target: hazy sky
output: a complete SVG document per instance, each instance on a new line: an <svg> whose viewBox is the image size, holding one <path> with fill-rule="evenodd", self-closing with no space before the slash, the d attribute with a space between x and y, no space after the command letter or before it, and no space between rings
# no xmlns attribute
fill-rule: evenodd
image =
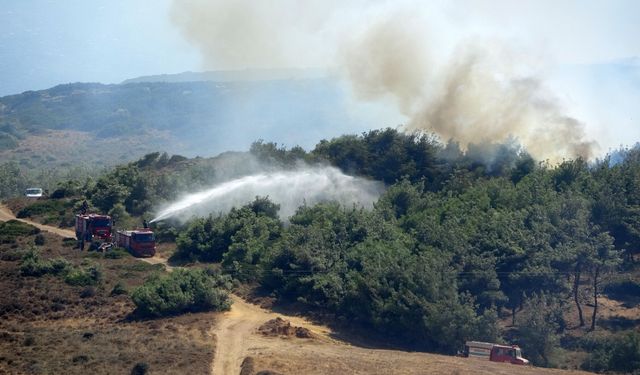
<svg viewBox="0 0 640 375"><path fill-rule="evenodd" d="M172 73L198 69L200 64L198 52L185 41L171 23L168 14L170 0L0 0L0 95L19 93L23 91L47 88L61 83L78 82L118 83L125 79L147 74Z"/></svg>
<svg viewBox="0 0 640 375"><path fill-rule="evenodd" d="M488 0L419 1L415 0L352 0L348 2L332 0L283 1L123 0L0 0L0 96L47 88L61 83L84 82L118 83L125 79L143 75L214 69L285 66L334 66L342 47L335 46L369 20L392 12L407 15L408 22L423 22L431 60L442 64L463 42L478 39L499 41L513 50L512 59L526 59L570 114L585 123L590 136L599 139L605 148L640 141L640 1L632 0L532 0L528 1ZM208 7L205 3L237 4L250 8L240 14L263 23L256 28L248 28L230 18L214 14L202 32L218 32L220 27L210 24L218 21L238 43L227 58L221 55L208 56L191 29L194 15L182 11ZM271 41L262 35L263 49L280 52L281 59L264 59L259 50L249 51L253 31L258 38L263 27L274 28L274 35L287 39ZM253 58L242 59L247 54ZM246 30L248 37L241 37Z"/></svg>

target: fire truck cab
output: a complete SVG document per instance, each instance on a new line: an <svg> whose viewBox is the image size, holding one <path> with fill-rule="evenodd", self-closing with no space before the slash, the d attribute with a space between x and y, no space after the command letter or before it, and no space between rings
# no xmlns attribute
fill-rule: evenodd
<svg viewBox="0 0 640 375"><path fill-rule="evenodd" d="M490 357L490 361L497 362L502 362L521 365L528 365L529 361L522 357L521 349L515 345L508 346L504 345L494 345L491 351Z"/></svg>
<svg viewBox="0 0 640 375"><path fill-rule="evenodd" d="M86 242L93 244L95 240L97 243L102 242L111 242L112 236L112 227L113 223L111 217L107 215L89 214L77 214L75 218L75 230L80 249L83 250Z"/></svg>

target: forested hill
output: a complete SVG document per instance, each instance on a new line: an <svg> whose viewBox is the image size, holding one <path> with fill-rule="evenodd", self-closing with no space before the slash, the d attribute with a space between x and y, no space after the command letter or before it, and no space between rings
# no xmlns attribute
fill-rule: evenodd
<svg viewBox="0 0 640 375"><path fill-rule="evenodd" d="M223 272L281 301L293 301L369 336L379 336L393 345L454 354L467 339L519 343L525 356L539 366L579 366L588 370L630 372L640 369L640 338L638 317L640 296L640 148L619 151L616 164L607 159L594 163L570 159L556 166L536 162L523 151L511 145L472 145L464 152L454 143L443 144L427 135L409 135L388 129L320 141L309 153L301 148L286 149L273 143L255 142L248 153L229 153L213 159L193 159L156 153L116 168L94 180L67 182L53 192L52 200L34 203L20 211L21 216L55 214L65 207L77 207L87 198L92 210L109 213L126 227L153 215L158 204L174 201L186 191L196 191L217 181L252 173L252 159L261 161L257 167L300 168L301 164L329 163L353 174L386 182L387 189L370 210L328 202L302 206L284 223L278 215L279 205L262 196L226 213L182 221L162 221L151 224L159 239L175 243L174 259L218 264ZM167 306L180 296L167 295Z"/></svg>

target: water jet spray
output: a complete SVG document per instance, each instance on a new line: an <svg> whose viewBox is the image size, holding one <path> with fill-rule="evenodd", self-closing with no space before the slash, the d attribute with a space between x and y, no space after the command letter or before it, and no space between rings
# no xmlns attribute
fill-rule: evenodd
<svg viewBox="0 0 640 375"><path fill-rule="evenodd" d="M173 217L184 219L194 216L203 216L211 214L219 214L227 212L234 207L238 207L251 202L256 196L266 196L275 203L280 205L280 217L285 219L293 215L298 207L304 204L314 204L325 201L336 201L346 206L355 205L370 209L385 188L382 183L344 174L339 169L332 167L311 167L290 171L280 171L254 174L222 183L207 190L189 194L160 210L156 216L151 222L155 222Z"/></svg>

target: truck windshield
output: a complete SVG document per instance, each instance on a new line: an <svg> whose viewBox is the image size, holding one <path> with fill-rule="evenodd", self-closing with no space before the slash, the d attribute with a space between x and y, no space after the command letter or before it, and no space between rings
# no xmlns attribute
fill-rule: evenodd
<svg viewBox="0 0 640 375"><path fill-rule="evenodd" d="M132 236L135 241L140 242L151 242L155 240L153 233L134 233L133 236Z"/></svg>
<svg viewBox="0 0 640 375"><path fill-rule="evenodd" d="M110 220L106 219L93 219L92 222L94 227L110 227L111 225L111 224Z"/></svg>
<svg viewBox="0 0 640 375"><path fill-rule="evenodd" d="M522 358L521 351L520 349L515 349L515 357L518 358Z"/></svg>

